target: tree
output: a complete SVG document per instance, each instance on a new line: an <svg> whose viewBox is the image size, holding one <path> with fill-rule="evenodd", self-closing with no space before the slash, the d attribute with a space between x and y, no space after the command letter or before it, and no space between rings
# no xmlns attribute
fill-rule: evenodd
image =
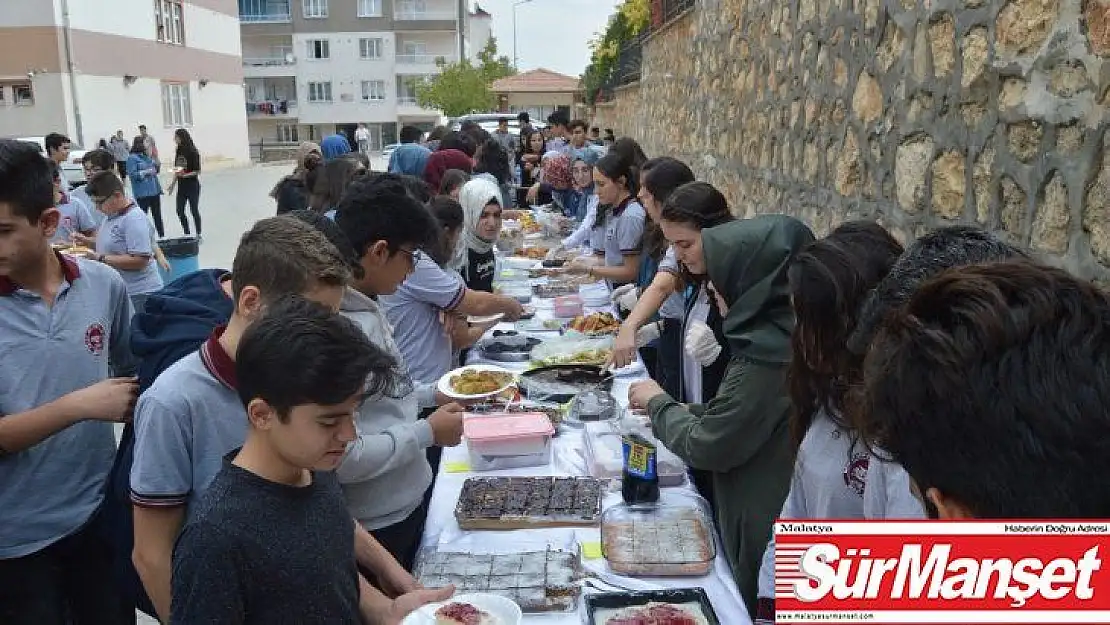
<svg viewBox="0 0 1110 625"><path fill-rule="evenodd" d="M591 53L590 62L582 76L582 80L588 102L594 102L600 90L609 82L617 68L621 48L651 24L652 16L652 6L650 0L624 0L610 18L604 31L589 42Z"/></svg>
<svg viewBox="0 0 1110 625"><path fill-rule="evenodd" d="M479 61L475 65L468 59L462 59L456 63L439 62L440 74L416 85L416 99L421 107L438 109L451 118L475 112L491 111L497 102L491 88L492 82L517 73L507 56L498 56L496 41L492 36L477 56Z"/></svg>

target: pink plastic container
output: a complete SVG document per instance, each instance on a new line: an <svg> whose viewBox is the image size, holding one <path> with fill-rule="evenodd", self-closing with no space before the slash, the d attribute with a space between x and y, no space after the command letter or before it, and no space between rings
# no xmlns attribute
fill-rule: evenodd
<svg viewBox="0 0 1110 625"><path fill-rule="evenodd" d="M518 456L542 454L546 451L554 434L554 428L549 418L541 413L510 413L508 414L469 415L464 419L463 432L470 451L483 456Z"/></svg>
<svg viewBox="0 0 1110 625"><path fill-rule="evenodd" d="M574 295L555 298L554 316L560 318L572 318L583 314L583 303L580 296Z"/></svg>

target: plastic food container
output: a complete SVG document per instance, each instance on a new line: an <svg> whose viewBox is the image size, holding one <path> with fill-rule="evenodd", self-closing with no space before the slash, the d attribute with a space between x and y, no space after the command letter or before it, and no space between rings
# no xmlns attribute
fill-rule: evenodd
<svg viewBox="0 0 1110 625"><path fill-rule="evenodd" d="M512 298L521 303L529 303L532 299L533 293L530 285L525 282L507 282L497 287L497 292L503 296Z"/></svg>
<svg viewBox="0 0 1110 625"><path fill-rule="evenodd" d="M703 576L710 572L716 553L713 528L708 505L702 498L685 497L669 499L654 506L627 506L622 504L607 509L602 516L601 533L603 554L614 573L633 576Z"/></svg>
<svg viewBox="0 0 1110 625"><path fill-rule="evenodd" d="M543 413L503 413L484 415L469 415L464 420L463 429L470 453L483 456L533 456L545 453L548 449L555 430L549 418Z"/></svg>
<svg viewBox="0 0 1110 625"><path fill-rule="evenodd" d="M622 476L623 468L622 438L623 432L617 423L610 421L585 423L586 459L591 476L604 479L617 479ZM680 458L666 448L648 432L637 429L637 433L655 444L657 449L656 467L661 487L681 486L686 481L686 467Z"/></svg>
<svg viewBox="0 0 1110 625"><path fill-rule="evenodd" d="M562 318L572 318L583 314L583 304L582 299L578 296L565 296L555 298L554 316Z"/></svg>

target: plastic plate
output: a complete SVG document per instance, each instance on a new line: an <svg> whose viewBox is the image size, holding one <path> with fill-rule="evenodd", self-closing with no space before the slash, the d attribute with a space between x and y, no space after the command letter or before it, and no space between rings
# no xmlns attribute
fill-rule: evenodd
<svg viewBox="0 0 1110 625"><path fill-rule="evenodd" d="M517 374L505 368L493 365L477 364L458 368L449 372L440 378L437 383L437 389L446 396L454 399L465 400L482 399L498 395L515 384ZM453 390L451 383L452 378L467 371L491 371L510 375L509 381L496 390L487 393L475 394L461 394Z"/></svg>
<svg viewBox="0 0 1110 625"><path fill-rule="evenodd" d="M497 620L498 625L519 625L524 617L521 608L511 600L497 595L480 593L458 595L445 602L425 605L412 613L402 621L402 625L436 625L435 613L440 607L453 603L468 603L488 613Z"/></svg>

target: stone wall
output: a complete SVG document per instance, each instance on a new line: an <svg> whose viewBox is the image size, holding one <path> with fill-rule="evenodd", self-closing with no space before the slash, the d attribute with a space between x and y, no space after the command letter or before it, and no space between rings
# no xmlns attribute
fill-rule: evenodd
<svg viewBox="0 0 1110 625"><path fill-rule="evenodd" d="M904 240L941 225L960 222L981 224L1082 276L1110 282L1110 137L1104 137L1110 93L1110 0L700 0L693 11L647 41L641 83L618 91L614 103L598 107L596 124L636 138L650 155L670 154L688 161L700 177L723 189L738 213L786 212L800 216L820 232L847 218L876 217Z"/></svg>

